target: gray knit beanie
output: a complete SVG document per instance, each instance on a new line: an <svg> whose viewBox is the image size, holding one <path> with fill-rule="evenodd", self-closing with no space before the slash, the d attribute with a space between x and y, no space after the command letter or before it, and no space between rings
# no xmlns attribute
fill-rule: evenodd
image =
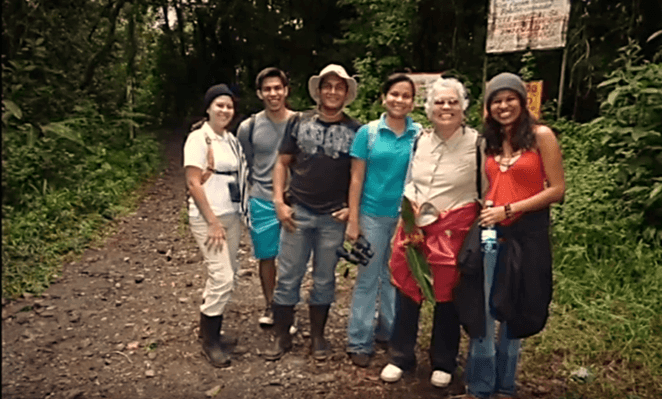
<svg viewBox="0 0 662 399"><path fill-rule="evenodd" d="M208 89L204 97L204 105L203 112L207 113L207 110L211 104L218 96L225 95L229 96L234 99L234 95L231 91L226 84L219 84L213 86Z"/></svg>
<svg viewBox="0 0 662 399"><path fill-rule="evenodd" d="M485 103L488 107L494 95L499 91L505 89L512 90L519 94L525 105L526 103L527 95L527 91L523 81L522 81L520 77L512 73L504 72L494 77L487 83L485 97Z"/></svg>

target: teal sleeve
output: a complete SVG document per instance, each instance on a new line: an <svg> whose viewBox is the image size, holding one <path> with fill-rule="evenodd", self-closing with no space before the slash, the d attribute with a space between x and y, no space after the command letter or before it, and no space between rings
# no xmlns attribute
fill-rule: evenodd
<svg viewBox="0 0 662 399"><path fill-rule="evenodd" d="M361 127L358 131L353 141L352 146L350 150L350 156L363 160L367 159L368 155L368 147L367 149L369 135L368 130L370 125L366 124Z"/></svg>

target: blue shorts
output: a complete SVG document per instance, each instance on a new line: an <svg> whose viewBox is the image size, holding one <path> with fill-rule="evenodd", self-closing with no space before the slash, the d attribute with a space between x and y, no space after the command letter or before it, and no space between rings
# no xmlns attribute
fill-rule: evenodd
<svg viewBox="0 0 662 399"><path fill-rule="evenodd" d="M249 201L249 215L252 227L250 233L253 245L255 258L260 259L266 259L275 258L278 254L280 235L280 223L276 214L273 202L251 197Z"/></svg>

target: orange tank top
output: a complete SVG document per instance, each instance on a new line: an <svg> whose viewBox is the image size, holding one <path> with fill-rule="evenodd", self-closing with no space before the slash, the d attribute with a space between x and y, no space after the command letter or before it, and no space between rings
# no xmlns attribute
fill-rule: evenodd
<svg viewBox="0 0 662 399"><path fill-rule="evenodd" d="M499 163L495 160L494 156L488 156L485 163L486 173L489 183L489 191L484 199L493 201L495 207L501 206L528 198L542 191L546 180L541 157L537 151L524 151L518 160L505 171L501 171ZM501 222L502 225L510 225L522 215L519 213L514 215L512 219L507 219Z"/></svg>

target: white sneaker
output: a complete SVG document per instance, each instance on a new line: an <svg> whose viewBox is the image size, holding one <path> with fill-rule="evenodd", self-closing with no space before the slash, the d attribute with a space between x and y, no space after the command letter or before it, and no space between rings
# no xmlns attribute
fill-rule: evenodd
<svg viewBox="0 0 662 399"><path fill-rule="evenodd" d="M393 364L389 364L385 366L380 375L380 377L383 381L393 383L391 382L396 382L401 378L403 374L403 370Z"/></svg>
<svg viewBox="0 0 662 399"><path fill-rule="evenodd" d="M258 319L258 321L261 327L272 326L274 323L273 314L270 306L269 308L265 309L265 310L264 314Z"/></svg>
<svg viewBox="0 0 662 399"><path fill-rule="evenodd" d="M430 381L432 385L436 387L441 388L447 387L451 383L452 375L448 373L441 370L435 370L432 374Z"/></svg>
<svg viewBox="0 0 662 399"><path fill-rule="evenodd" d="M293 321L293 324L290 326L289 331L290 335L294 335L298 332L297 321L296 316Z"/></svg>

